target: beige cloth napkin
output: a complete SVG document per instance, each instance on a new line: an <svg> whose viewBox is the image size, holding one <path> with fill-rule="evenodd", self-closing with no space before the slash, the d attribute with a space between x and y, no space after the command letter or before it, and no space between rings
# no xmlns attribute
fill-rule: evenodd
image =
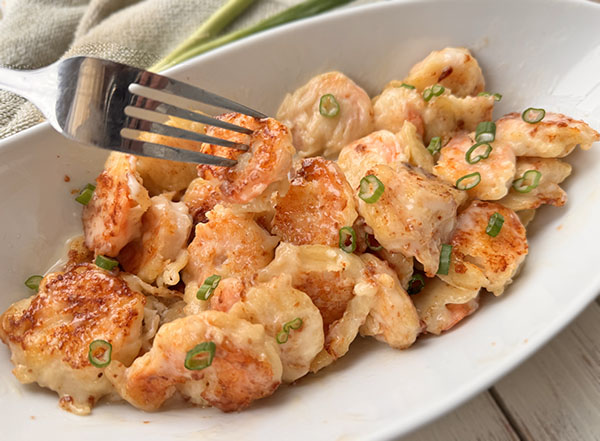
<svg viewBox="0 0 600 441"><path fill-rule="evenodd" d="M43 67L62 57L78 55L89 55L109 59L143 68L149 67L164 57L194 31L223 4L225 0L0 0L0 66L18 69L33 69ZM42 122L43 118L34 106L18 96L0 90L0 139ZM301 0L258 0L225 31L247 26L291 6L301 2Z"/></svg>

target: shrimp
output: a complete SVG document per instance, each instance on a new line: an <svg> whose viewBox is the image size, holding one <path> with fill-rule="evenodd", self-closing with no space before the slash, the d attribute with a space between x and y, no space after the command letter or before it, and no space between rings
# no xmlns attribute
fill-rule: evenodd
<svg viewBox="0 0 600 441"><path fill-rule="evenodd" d="M411 297L418 312L420 318L425 324L425 328L426 332L437 335L450 329L460 321L471 314L476 311L479 305L479 288L468 290L454 287L436 277L431 279L426 280L425 286L421 292Z"/></svg>
<svg viewBox="0 0 600 441"><path fill-rule="evenodd" d="M206 301L196 299L196 292L208 277L218 274L222 279L210 300L211 307L226 310L234 303L240 299L246 286L251 286L257 272L271 262L278 239L270 235L255 222L250 214L236 212L231 208L218 205L207 214L208 222L204 224L196 224L195 236L188 248L189 260L183 272L183 280L186 285L194 283L195 289L186 289L185 299L189 307L188 312L204 309Z"/></svg>
<svg viewBox="0 0 600 441"><path fill-rule="evenodd" d="M566 192L560 188L558 184L565 180L570 175L572 168L568 163L552 158L541 158L521 157L517 159L515 179L521 178L528 170L535 170L541 173L541 177L537 186L528 192L524 193L518 192L512 186L507 196L497 202L515 211L529 210L537 208L543 204L547 204L557 206L562 206L566 203L567 197Z"/></svg>
<svg viewBox="0 0 600 441"><path fill-rule="evenodd" d="M405 148L396 135L386 130L379 130L353 142L343 148L338 158L337 163L343 171L352 188L356 189L367 170L379 164L392 165L408 159Z"/></svg>
<svg viewBox="0 0 600 441"><path fill-rule="evenodd" d="M290 275L280 275L268 282L259 284L249 289L243 301L238 303L230 310L230 314L245 319L252 323L262 324L265 328L265 332L279 343L280 355L283 367L282 378L284 382L292 382L308 373L311 363L324 346L324 338L323 321L318 308L313 303L310 297L301 291L293 288Z"/></svg>
<svg viewBox="0 0 600 441"><path fill-rule="evenodd" d="M259 119L236 113L228 113L218 117L218 119L253 130L251 135L243 134L212 126L207 129L207 135L249 145L247 152L209 144L203 144L201 148L202 153L214 155L237 160L237 164L232 167L225 167L205 165L198 165L198 173L201 178L217 181L225 201L238 204L244 204L249 202L277 184L286 178L288 172L292 165L292 159L295 153L289 129L279 122L271 118Z"/></svg>
<svg viewBox="0 0 600 441"><path fill-rule="evenodd" d="M173 202L163 195L151 197L151 207L144 215L142 221L142 237L135 241L131 242L121 250L118 259L124 269L139 276L145 282L152 283L163 273L167 265L176 260L178 256L186 247L192 224L192 219L185 204L181 202Z"/></svg>
<svg viewBox="0 0 600 441"><path fill-rule="evenodd" d="M529 156L545 158L562 158L571 153L578 144L584 150L590 149L593 143L600 141L600 134L582 121L576 120L562 114L547 112L540 122L533 124L527 123L519 113L510 113L499 119L496 123L496 139L504 142L511 146L516 156Z"/></svg>
<svg viewBox="0 0 600 441"><path fill-rule="evenodd" d="M474 201L459 215L456 227L451 240L453 265L459 269L458 273L463 275L462 279L454 277L454 272L450 271L448 276L439 276L447 283L460 288L473 288L479 283L490 292L497 296L501 294L506 286L512 282L512 278L525 258L528 251L528 247L525 229L515 212L497 203L478 201ZM498 212L503 217L504 221L498 235L493 237L485 232L491 216ZM473 284L473 279L464 277L465 273L480 279L477 283ZM469 285L464 284L468 279ZM478 270L481 274L476 276ZM481 275L485 276L482 281Z"/></svg>
<svg viewBox="0 0 600 441"><path fill-rule="evenodd" d="M485 81L480 67L477 61L467 48L458 48L448 47L439 51L433 51L424 59L412 67L404 82L410 85L415 86L418 91L422 91L426 88L436 84L440 84L445 87L451 89L453 94L459 97L473 96L485 90Z"/></svg>
<svg viewBox="0 0 600 441"><path fill-rule="evenodd" d="M305 159L300 161L287 193L276 200L276 209L272 224L272 233L279 236L282 241L289 242L297 245L312 244L320 244L334 246L339 245L339 231L342 227L352 225L357 216L356 205L353 192L337 163L318 157Z"/></svg>
<svg viewBox="0 0 600 441"><path fill-rule="evenodd" d="M422 138L424 134L424 128L423 115L426 104L422 96L418 91L403 87L394 82L386 87L381 94L373 99L374 121L374 126L376 130L388 130L395 133L401 130L403 124L407 121L415 126L417 134Z"/></svg>
<svg viewBox="0 0 600 441"><path fill-rule="evenodd" d="M148 411L156 410L177 391L194 404L214 406L225 412L242 410L258 399L271 395L281 383L282 367L275 341L266 334L262 325L256 325L226 313L215 311L206 311L199 314L176 319L163 325L156 334L151 350L137 359L128 369L120 363L112 363L107 369L107 375L121 397L136 407ZM201 344L214 345L213 357L208 358L208 351L203 354L210 360L205 368L195 369L186 362L191 351Z"/></svg>
<svg viewBox="0 0 600 441"><path fill-rule="evenodd" d="M440 137L443 145L445 144L453 137L464 132L470 132L476 130L478 123L485 121L491 121L494 104L494 97L490 96L484 96L466 97L462 98L452 95L448 92L444 92L441 96L434 97L429 101L424 113L423 118L425 126L424 142L429 143L433 137Z"/></svg>
<svg viewBox="0 0 600 441"><path fill-rule="evenodd" d="M363 254L361 258L365 264L367 276L372 279L378 288L374 303L364 323L360 329L360 334L364 336L374 336L377 340L384 341L392 347L398 349L407 348L413 344L421 330L421 324L416 310L410 298L401 285L394 271L382 261L370 254Z"/></svg>
<svg viewBox="0 0 600 441"><path fill-rule="evenodd" d="M411 165L422 168L426 172L431 173L433 172L434 162L434 157L427 149L424 145L420 136L418 136L416 128L411 122L407 121L402 126L400 130L396 135L401 145L405 146L404 150L406 157L405 161Z"/></svg>
<svg viewBox="0 0 600 441"><path fill-rule="evenodd" d="M470 156L472 160L486 152L488 145L492 148L487 159L482 159L471 165L466 159L466 154L476 143L474 133L454 137L447 145L443 147L438 161L434 168L434 174L452 184L456 183L461 177L476 173L480 174L480 182L476 186L466 191L470 197L483 200L498 200L506 195L515 175L516 167L516 158L510 146L500 141L496 141L482 145L473 150Z"/></svg>
<svg viewBox="0 0 600 441"><path fill-rule="evenodd" d="M126 155L119 153L111 153L106 162L104 171L96 178L96 188L90 201L84 208L82 219L86 246L95 253L113 257L117 255L124 246L141 235L142 216L151 205L150 198L136 170L136 158L131 155Z"/></svg>
<svg viewBox="0 0 600 441"><path fill-rule="evenodd" d="M292 286L308 295L322 315L325 338L324 348L311 363L311 371L315 372L346 354L360 327L364 322L372 306L378 288L373 281L367 278L364 264L358 256L344 252L340 249L319 245L304 245L298 246L282 242L277 249L275 259L258 274L258 282L266 282L282 274L291 277Z"/></svg>
<svg viewBox="0 0 600 441"><path fill-rule="evenodd" d="M182 200L187 206L195 224L198 223L206 223L208 220L206 213L213 209L216 205L224 202L224 197L220 191L218 183L214 181L209 181L202 178L195 178L189 185L183 196Z"/></svg>
<svg viewBox="0 0 600 441"><path fill-rule="evenodd" d="M366 92L345 75L339 72L329 72L314 77L306 84L284 98L277 112L277 119L281 121L291 129L294 142L300 156L305 157L320 155L331 157L337 155L342 148L349 143L371 132L373 128L373 108L369 97ZM331 116L323 115L320 111L322 98L331 94L339 107L337 114Z"/></svg>
<svg viewBox="0 0 600 441"><path fill-rule="evenodd" d="M13 304L0 318L0 336L13 353L11 359L15 366L13 373L22 384L36 382L41 386L56 391L60 397L59 405L64 409L80 415L89 414L93 405L102 397L113 393L113 387L104 374L105 369L93 366L88 358L89 346L95 340L104 340L112 345L112 360L118 360L125 364L130 364L138 354L142 342L141 337L145 300L143 295L130 289L126 283L113 273L102 270L92 264L81 264L68 271L49 274L42 280L38 294Z"/></svg>
<svg viewBox="0 0 600 441"><path fill-rule="evenodd" d="M448 239L455 225L457 208L466 198L466 194L435 178L422 173L417 169L402 163L395 168L385 165L377 165L364 174L375 175L384 186L384 190L377 202L369 203L359 199L359 213L373 231L375 238L388 251L401 253L408 257L414 257L423 264L426 273L432 277L437 272L441 245Z"/></svg>

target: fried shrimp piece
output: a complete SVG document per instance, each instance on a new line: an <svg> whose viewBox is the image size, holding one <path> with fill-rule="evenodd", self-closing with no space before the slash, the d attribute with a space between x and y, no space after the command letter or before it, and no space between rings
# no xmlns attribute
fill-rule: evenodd
<svg viewBox="0 0 600 441"><path fill-rule="evenodd" d="M481 280L481 275L476 275L478 269L485 278L482 286L497 296L501 294L506 286L512 282L512 278L525 258L528 248L525 229L516 213L510 209L498 203L479 201L473 201L458 217L457 224L451 240L452 250L451 259L455 269L450 271L448 276L439 276L443 281L459 288L474 289ZM495 212L503 216L504 222L498 235L494 237L488 235L486 231L490 218Z"/></svg>
<svg viewBox="0 0 600 441"><path fill-rule="evenodd" d="M307 294L321 313L325 335L325 347L311 363L311 371L315 372L343 356L358 333L359 328L364 322L371 309L377 289L375 283L366 276L364 264L358 256L344 252L340 249L319 245L307 245L297 246L282 242L277 249L275 259L259 273L258 282L267 282L273 278L282 274L290 276L293 287Z"/></svg>
<svg viewBox="0 0 600 441"><path fill-rule="evenodd" d="M423 143L421 138L417 133L416 127L410 122L406 121L396 135L401 145L405 145L405 153L407 157L405 161L414 166L422 168L426 172L431 173L433 172L434 162L434 157L427 149Z"/></svg>
<svg viewBox="0 0 600 441"><path fill-rule="evenodd" d="M190 308L206 309L205 302L196 298L196 291L209 276L219 275L222 279L210 300L210 304L213 309L227 310L231 305L240 299L245 287L251 284L257 272L271 262L278 239L263 229L255 222L250 214L236 212L231 208L218 205L207 214L208 223L196 225L194 238L188 247L189 261L183 272L183 280L186 284L195 283L196 290L186 290L185 299L189 306L188 311L193 312Z"/></svg>
<svg viewBox="0 0 600 441"><path fill-rule="evenodd" d="M547 158L561 158L567 156L579 144L583 150L588 150L594 142L600 141L600 134L582 121L576 120L562 114L547 112L540 122L533 124L527 123L519 113L510 113L499 119L496 123L496 139L504 142L511 146L516 156L529 156Z"/></svg>
<svg viewBox="0 0 600 441"><path fill-rule="evenodd" d="M282 378L284 382L292 382L308 373L311 363L324 346L324 338L323 321L319 310L313 303L310 297L301 291L293 288L290 275L281 275L266 283L261 283L249 289L243 301L238 303L230 310L230 314L244 319L252 323L262 324L265 328L265 332L273 338L279 345L283 371Z"/></svg>
<svg viewBox="0 0 600 441"><path fill-rule="evenodd" d="M226 201L239 204L246 204L264 192L270 187L285 179L292 164L292 159L295 153L289 129L281 123L271 118L258 119L246 115L234 113L227 113L216 118L254 131L251 135L243 134L212 126L207 129L207 135L249 145L247 152L209 144L203 144L200 150L204 153L238 160L236 165L232 167L225 167L205 165L198 165L198 173L201 178L218 181L220 189Z"/></svg>
<svg viewBox="0 0 600 441"><path fill-rule="evenodd" d="M181 202L173 202L163 195L151 197L151 206L142 218L142 237L130 243L122 249L118 257L119 262L126 271L137 275L144 281L152 284L158 276L162 274L168 264L176 260L178 256L186 247L192 224L192 220L186 205Z"/></svg>
<svg viewBox="0 0 600 441"><path fill-rule="evenodd" d="M382 248L381 250L375 251L375 255L380 259L386 262L395 273L404 289L406 289L414 271L413 261L413 257L407 257L400 253L394 253Z"/></svg>
<svg viewBox="0 0 600 441"><path fill-rule="evenodd" d="M136 160L134 156L113 152L106 161L105 168L96 180L96 188L90 201L84 208L82 218L86 246L96 254L115 257L126 244L140 236L142 216L151 205L150 198L136 170Z"/></svg>
<svg viewBox="0 0 600 441"><path fill-rule="evenodd" d="M289 188L285 196L279 196L276 201L275 215L272 222L272 233L279 236L282 241L289 242L297 245L312 244L320 244L334 246L339 245L339 230L345 226L351 226L357 217L356 207L353 192L344 175L336 163L319 157L300 160Z"/></svg>
<svg viewBox="0 0 600 441"><path fill-rule="evenodd" d="M361 258L365 264L367 276L372 279L377 287L374 303L364 323L360 329L361 336L374 336L377 340L385 342L392 347L399 349L407 348L413 344L422 328L418 314L410 298L401 286L397 276L387 264L370 254L363 254Z"/></svg>
<svg viewBox="0 0 600 441"><path fill-rule="evenodd" d="M202 178L195 178L189 185L181 200L187 206L195 224L200 223L205 223L208 221L206 214L217 205L224 202L224 197L221 192L217 181L209 181Z"/></svg>
<svg viewBox="0 0 600 441"><path fill-rule="evenodd" d="M417 169L401 163L395 169L385 165L378 165L367 171L367 174L375 175L384 186L384 191L376 202L368 203L359 198L359 213L373 231L375 238L388 251L401 253L408 257L414 257L423 264L426 273L432 277L437 272L441 245L448 239L455 225L457 208L466 198L466 194L454 188L448 184L432 176L425 175Z"/></svg>
<svg viewBox="0 0 600 441"><path fill-rule="evenodd" d="M460 321L471 314L476 311L479 305L479 288L471 290L467 290L454 287L436 277L431 279L426 280L425 286L421 292L411 297L418 312L420 318L425 323L425 327L426 332L437 335L450 329Z"/></svg>
<svg viewBox="0 0 600 441"><path fill-rule="evenodd" d="M466 153L476 144L475 133L456 136L445 146L441 150L439 159L434 168L434 174L439 177L454 185L461 177L476 173L480 173L480 183L467 191L470 197L483 200L499 200L507 194L515 176L516 166L516 158L510 146L498 140L488 144L493 148L487 157L471 165L466 159ZM470 157L472 162L480 155L486 153L487 145L483 144L471 152Z"/></svg>
<svg viewBox="0 0 600 441"><path fill-rule="evenodd" d="M417 134L422 138L424 134L424 128L423 115L426 104L420 92L416 90L403 87L398 82L393 82L384 89L381 94L373 99L374 123L376 130L388 130L395 133L400 131L405 122L410 122L416 129Z"/></svg>
<svg viewBox="0 0 600 441"><path fill-rule="evenodd" d="M126 283L118 277L91 264L83 264L73 267L69 272L49 274L42 280L38 294L13 304L0 318L0 336L12 351L13 372L19 381L26 384L36 382L41 386L56 391L60 397L59 405L64 409L80 415L89 414L93 406L100 398L113 392L113 387L104 374L104 368L93 367L88 358L89 344L96 340L104 340L112 345L111 359L129 365L140 351L145 299L143 295L130 289Z"/></svg>
<svg viewBox="0 0 600 441"><path fill-rule="evenodd" d="M412 67L408 75L404 80L405 83L415 86L418 91L422 91L426 88L436 84L440 84L447 88L451 89L453 94L459 97L473 96L485 90L485 81L480 67L477 61L467 48L458 48L448 47L438 51L433 51L424 59Z"/></svg>
<svg viewBox="0 0 600 441"><path fill-rule="evenodd" d="M507 196L500 200L499 203L515 211L529 210L537 208L543 204L547 204L557 206L563 206L567 200L567 193L558 185L570 175L572 168L568 163L552 158L541 158L521 157L517 159L515 179L520 179L528 170L535 170L541 173L538 186L525 193L519 192L512 186ZM524 184L525 188L529 182L525 182Z"/></svg>
<svg viewBox="0 0 600 441"><path fill-rule="evenodd" d="M329 157L334 156L347 144L373 131L373 108L369 97L366 92L349 78L340 72L329 72L314 77L306 84L298 89L294 93L286 95L277 112L277 119L281 121L292 130L293 140L300 156L307 157L321 155ZM331 116L323 115L320 110L326 112L331 111ZM328 102L327 95L331 95L335 101ZM335 102L339 107L339 111L335 112Z"/></svg>
<svg viewBox="0 0 600 441"><path fill-rule="evenodd" d="M425 130L424 139L425 143L429 143L433 137L441 136L443 146L453 137L458 134L475 131L478 123L485 121L491 121L494 104L494 96L478 96L461 98L453 95L447 91L442 95L431 99L428 104L423 115L425 126Z"/></svg>
<svg viewBox="0 0 600 441"><path fill-rule="evenodd" d="M156 334L151 350L138 359L128 368L119 363L111 363L106 373L121 397L136 407L148 411L156 410L177 391L194 404L216 407L225 412L241 410L247 407L255 400L271 395L281 383L282 366L274 340L267 336L262 325L256 325L226 313L215 311L206 311L199 314L176 319L163 325ZM199 348L204 362L196 365L209 365L204 368L195 368L190 352L202 344L215 347L213 359L209 358L209 353Z"/></svg>
<svg viewBox="0 0 600 441"><path fill-rule="evenodd" d="M396 135L389 131L385 130L379 130L353 142L344 147L340 153L337 162L340 167L343 171L352 189L356 189L364 176L366 171L379 164L391 165L408 159L405 148Z"/></svg>

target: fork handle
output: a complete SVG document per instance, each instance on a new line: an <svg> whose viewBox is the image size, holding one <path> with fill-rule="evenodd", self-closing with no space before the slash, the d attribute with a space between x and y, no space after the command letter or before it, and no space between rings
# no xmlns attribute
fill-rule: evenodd
<svg viewBox="0 0 600 441"><path fill-rule="evenodd" d="M16 70L4 68L0 68L0 89L10 91L27 99L34 104L46 115L46 110L43 104L56 97L56 90L54 84L56 84L56 78L52 74L57 70L50 68L55 65L47 66L49 67L33 70Z"/></svg>

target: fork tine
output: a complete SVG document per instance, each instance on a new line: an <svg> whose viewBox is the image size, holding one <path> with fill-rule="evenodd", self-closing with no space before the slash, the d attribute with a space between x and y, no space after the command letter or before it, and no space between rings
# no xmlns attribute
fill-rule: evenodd
<svg viewBox="0 0 600 441"><path fill-rule="evenodd" d="M151 133L128 128L124 128L120 131L123 142L121 146L117 146L111 147L111 150L116 150L124 153L182 162L199 163L211 165L231 167L235 165L238 161L230 159L206 154L191 150L174 148L169 146L140 140L139 138L143 136L147 136Z"/></svg>
<svg viewBox="0 0 600 441"><path fill-rule="evenodd" d="M166 125L169 120L168 115L137 107L131 106L127 106L124 113L133 119L126 125L131 128L139 126L138 122L142 124L146 122L152 123L151 129L145 125L143 127L153 134L207 143L235 149L245 151L249 149L248 145L194 132L179 128Z"/></svg>
<svg viewBox="0 0 600 441"><path fill-rule="evenodd" d="M266 118L267 116L246 106L240 104L228 99L210 92L198 87L192 86L186 83L162 76L151 72L145 71L139 76L137 84L143 87L162 91L213 106L219 107L258 118ZM145 96L142 92L138 95Z"/></svg>

